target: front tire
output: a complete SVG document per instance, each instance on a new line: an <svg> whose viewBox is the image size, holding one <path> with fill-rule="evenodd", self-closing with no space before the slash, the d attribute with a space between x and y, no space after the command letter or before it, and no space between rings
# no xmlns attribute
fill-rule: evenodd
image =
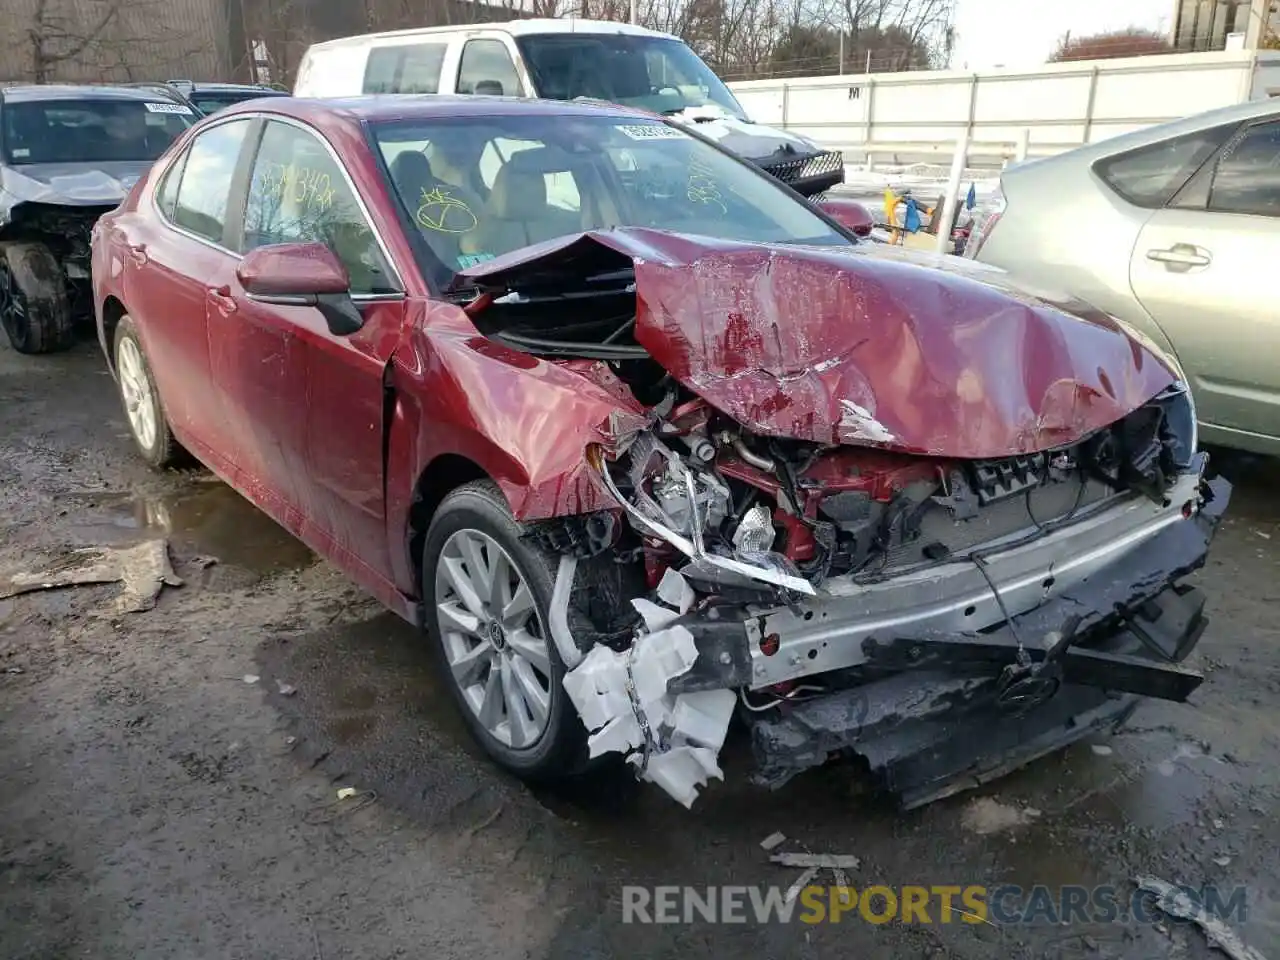
<svg viewBox="0 0 1280 960"><path fill-rule="evenodd" d="M579 771L585 759L586 732L562 685L565 669L546 625L557 560L521 538L522 531L496 484L486 480L466 484L447 496L435 514L425 540L423 558L424 619L446 684L473 736L497 763L524 780L541 781L559 780Z"/></svg>
<svg viewBox="0 0 1280 960"><path fill-rule="evenodd" d="M49 353L67 349L74 342L74 328L65 278L61 267L48 248L39 243L15 242L0 247L0 320L15 350L25 354Z"/></svg>
<svg viewBox="0 0 1280 960"><path fill-rule="evenodd" d="M116 329L113 355L117 381L128 424L139 453L149 465L158 470L172 465L180 459L182 450L172 434L157 387L135 326L127 315L121 318Z"/></svg>

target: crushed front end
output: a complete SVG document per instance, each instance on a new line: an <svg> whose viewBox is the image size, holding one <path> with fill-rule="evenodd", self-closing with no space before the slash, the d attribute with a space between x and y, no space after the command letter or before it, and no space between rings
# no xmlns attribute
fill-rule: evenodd
<svg viewBox="0 0 1280 960"><path fill-rule="evenodd" d="M1049 305L1001 275L924 268L873 248L780 248L629 228L557 240L473 268L463 278L480 289L465 308L483 336L509 350L546 357L616 397L625 413L602 425L582 464L600 496L578 515L540 517L528 534L562 557L548 624L567 672L563 683L588 732L592 756L616 751L686 806L719 770L718 753L735 716L749 728L761 783L773 787L835 757L858 756L907 807L974 785L1127 717L1142 696L1184 701L1203 679L1184 662L1205 629L1204 598L1185 578L1200 566L1231 491L1225 481L1205 482L1192 398L1176 365L1110 318L1075 304Z"/></svg>
<svg viewBox="0 0 1280 960"><path fill-rule="evenodd" d="M589 648L564 682L590 731L592 754L618 751L687 806L707 777L721 776L715 759L734 714L748 725L757 766L755 781L773 788L835 757L858 755L908 809L981 783L1092 733L1120 725L1144 696L1184 701L1204 679L1184 662L1205 629L1204 595L1184 579L1200 566L1231 491L1225 480L1204 481L1206 454L1194 452L1194 416L1185 388L1179 383L1113 425L1066 447L996 460L954 460L752 436L698 400L674 410L612 460L596 448L589 459L629 522L607 521L608 535L579 538L574 552L589 563L607 551L610 562L642 565L648 596L633 602L636 622Z"/></svg>

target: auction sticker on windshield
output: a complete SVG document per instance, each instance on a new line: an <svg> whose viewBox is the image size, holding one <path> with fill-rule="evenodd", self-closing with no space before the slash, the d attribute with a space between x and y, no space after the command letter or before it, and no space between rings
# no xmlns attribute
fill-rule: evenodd
<svg viewBox="0 0 1280 960"><path fill-rule="evenodd" d="M171 103L150 102L146 102L145 107L149 112L158 113L188 115L192 115L192 110L184 105Z"/></svg>
<svg viewBox="0 0 1280 960"><path fill-rule="evenodd" d="M662 124L641 124L637 125L621 125L617 127L620 132L634 140L671 139L684 139L689 136L682 131Z"/></svg>

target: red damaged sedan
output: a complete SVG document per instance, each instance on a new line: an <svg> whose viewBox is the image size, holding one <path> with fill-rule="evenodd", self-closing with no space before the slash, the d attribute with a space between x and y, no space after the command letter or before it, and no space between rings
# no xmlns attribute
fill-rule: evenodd
<svg viewBox="0 0 1280 960"><path fill-rule="evenodd" d="M187 451L428 635L471 731L500 764L527 778L561 777L610 752L687 806L712 776L730 724L747 727L761 784L774 787L831 758L856 756L907 808L976 784L1082 737L1116 728L1145 696L1184 701L1203 679L1185 660L1205 630L1204 596L1184 578L1201 565L1231 488L1205 479L1191 398L1176 362L1110 318L1063 298L1018 289L1001 271L861 242L837 221L713 143L648 113L591 104L411 97L257 102L216 114L185 133L94 233L93 277L99 334L140 453L157 468Z"/></svg>

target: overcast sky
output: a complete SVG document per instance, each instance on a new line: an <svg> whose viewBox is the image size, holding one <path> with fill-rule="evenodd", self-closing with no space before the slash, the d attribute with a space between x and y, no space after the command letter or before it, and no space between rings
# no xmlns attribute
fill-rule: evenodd
<svg viewBox="0 0 1280 960"><path fill-rule="evenodd" d="M1174 0L1072 0L1068 2L1047 2L1043 0L958 0L956 24L958 39L953 65L956 69L984 69L996 66L1025 67L1043 63L1056 45L1058 38L1069 29L1074 35L1086 35L1132 25L1168 31L1171 27Z"/></svg>

